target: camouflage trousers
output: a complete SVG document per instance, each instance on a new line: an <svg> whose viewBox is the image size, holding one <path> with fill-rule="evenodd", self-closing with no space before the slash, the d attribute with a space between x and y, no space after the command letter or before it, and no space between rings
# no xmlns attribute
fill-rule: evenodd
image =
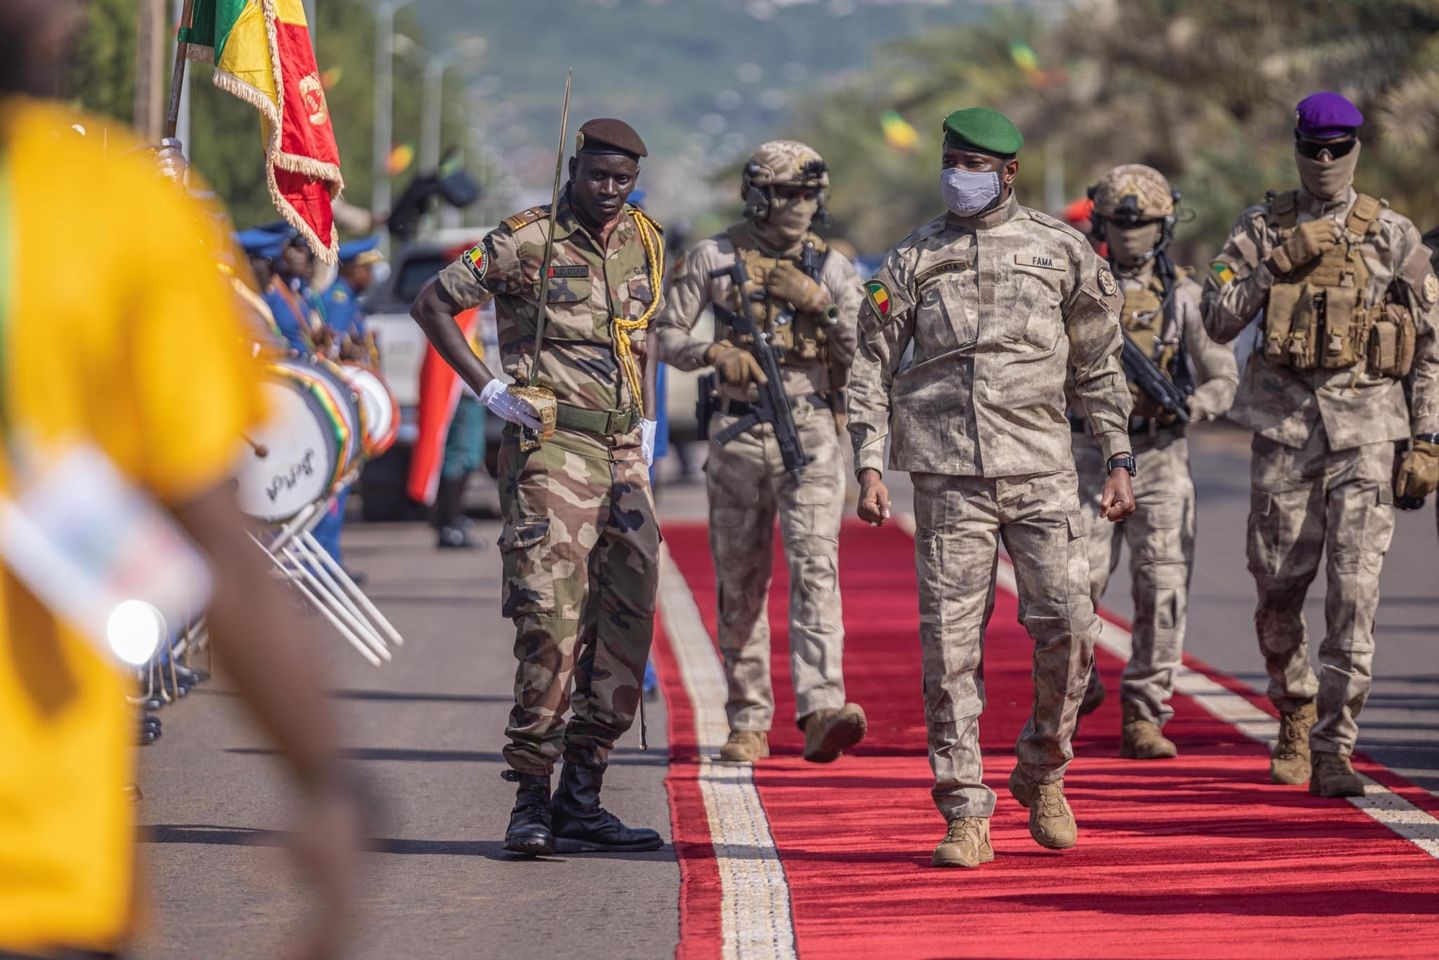
<svg viewBox="0 0 1439 960"><path fill-rule="evenodd" d="M998 543L1002 540L1014 563L1020 619L1033 641L1033 708L1016 746L1019 769L1041 784L1061 779L1072 757L1071 740L1091 667L1098 625L1089 595L1089 578L1075 473L1066 471L1022 477L990 478L913 474L917 531L916 550L925 705L929 756L936 781L931 795L945 818L992 815L996 795L984 784L977 723L984 706L983 637L993 610Z"/></svg>
<svg viewBox="0 0 1439 960"><path fill-rule="evenodd" d="M842 708L845 701L842 661L844 631L837 577L838 539L844 508L846 473L832 413L802 402L794 412L802 447L812 461L794 475L785 472L771 426L754 427L722 446L711 440L706 470L709 500L710 542L717 576L718 638L728 684L727 716L732 730L769 731L775 708L770 672L770 632L766 608L772 576L773 530L777 513L789 572L789 641L791 674L796 695L796 719L799 723L817 710ZM719 414L710 425L712 435L726 428L735 418Z"/></svg>
<svg viewBox="0 0 1439 960"><path fill-rule="evenodd" d="M638 707L653 632L660 538L648 475L637 432L612 446L581 434L559 431L534 452L522 453L509 427L498 456L504 526L499 542L503 566L503 613L515 622L515 705L510 715L504 754L511 767L523 773L547 774L563 751L596 752L603 761L617 738L631 726Z"/></svg>
<svg viewBox="0 0 1439 960"><path fill-rule="evenodd" d="M1248 563L1257 585L1256 633L1270 679L1268 693L1273 703L1284 713L1317 699L1318 719L1310 738L1314 750L1350 755L1357 737L1356 719L1370 693L1380 573L1394 530L1391 477L1394 449L1392 442L1377 442L1346 450L1331 450L1321 422L1303 448L1290 448L1256 435L1252 442L1251 505L1248 523ZM1310 663L1307 630L1302 608L1306 594L1319 569L1322 554L1326 568L1325 633L1317 654L1321 669L1317 677Z"/></svg>
<svg viewBox="0 0 1439 960"><path fill-rule="evenodd" d="M1174 714L1170 704L1176 673L1181 665L1186 627L1189 579L1193 564L1195 532L1195 491L1190 472L1187 440L1176 431L1164 431L1152 438L1134 437L1137 474L1132 480L1137 510L1122 523L1111 523L1100 514L1102 491L1107 476L1106 461L1099 444L1088 434L1074 434L1073 441L1081 502L1084 506L1091 598L1096 608L1119 561L1121 545L1127 542L1134 609L1131 654L1121 678L1121 700L1136 706L1142 719L1162 725Z"/></svg>

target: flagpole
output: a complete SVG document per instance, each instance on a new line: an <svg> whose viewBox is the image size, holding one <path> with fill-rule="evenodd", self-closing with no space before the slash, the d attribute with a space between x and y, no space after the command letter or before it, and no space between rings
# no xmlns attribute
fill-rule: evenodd
<svg viewBox="0 0 1439 960"><path fill-rule="evenodd" d="M169 99L163 136L167 140L175 137L178 124L189 43L180 39L177 32L177 44L170 88ZM179 24L179 29L189 29L193 22L193 0L184 0L184 5Z"/></svg>

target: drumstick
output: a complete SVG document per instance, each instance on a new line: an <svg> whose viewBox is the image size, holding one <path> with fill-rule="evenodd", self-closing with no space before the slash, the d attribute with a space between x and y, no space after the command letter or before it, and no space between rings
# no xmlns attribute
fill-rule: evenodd
<svg viewBox="0 0 1439 960"><path fill-rule="evenodd" d="M268 447L254 440L246 434L241 434L244 441L250 446L257 457L262 459L267 457L269 452Z"/></svg>

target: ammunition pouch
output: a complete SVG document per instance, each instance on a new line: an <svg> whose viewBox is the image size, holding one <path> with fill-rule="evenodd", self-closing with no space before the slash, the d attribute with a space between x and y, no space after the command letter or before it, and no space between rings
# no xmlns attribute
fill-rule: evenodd
<svg viewBox="0 0 1439 960"><path fill-rule="evenodd" d="M1372 375L1399 378L1407 377L1412 369L1417 336L1417 329L1412 311L1402 304L1387 303L1370 326L1368 340L1368 353L1369 369Z"/></svg>

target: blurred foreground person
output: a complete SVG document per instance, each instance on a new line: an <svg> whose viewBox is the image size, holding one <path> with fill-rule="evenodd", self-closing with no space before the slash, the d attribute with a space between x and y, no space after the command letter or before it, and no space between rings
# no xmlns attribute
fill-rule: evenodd
<svg viewBox="0 0 1439 960"><path fill-rule="evenodd" d="M1167 253L1176 218L1177 193L1157 169L1130 163L1109 170L1093 189L1093 238L1102 242L1124 299L1120 320L1126 341L1124 366L1135 405L1127 426L1136 460L1135 513L1120 526L1105 519L1098 494L1105 472L1105 455L1080 414L1071 413L1073 447L1085 511L1091 597L1096 608L1118 563L1121 545L1128 542L1134 607L1132 651L1121 680L1122 719L1120 756L1133 759L1159 759L1177 756L1177 748L1161 731L1174 710L1168 706L1182 658L1195 533L1195 499L1186 434L1187 424L1221 417L1231 402L1239 375L1232 351L1209 339L1200 316L1200 287L1186 270L1177 269ZM1096 709L1105 694L1097 669L1092 672L1081 715Z"/></svg>
<svg viewBox="0 0 1439 960"><path fill-rule="evenodd" d="M789 642L797 724L805 734L804 759L831 762L863 738L868 724L861 706L846 701L842 664L844 632L838 581L838 540L844 509L846 472L835 422L855 348L857 314L862 294L857 274L849 259L833 253L811 227L823 218L829 176L822 156L803 143L779 139L758 146L740 176L745 219L694 246L674 277L656 331L661 359L684 371L712 365L716 374L701 379L702 407L713 414L699 428L709 439L707 474L710 542L718 579L718 640L728 684L727 714L731 732L719 755L723 761L752 763L769 756L768 736L775 709L771 680L768 602L773 556L772 533L777 515L790 576ZM763 335L776 355L782 391L805 462L791 470L780 452L777 424L758 415L759 386L768 382L754 354L757 333ZM690 333L708 306L716 313L713 339L701 340Z"/></svg>
<svg viewBox="0 0 1439 960"><path fill-rule="evenodd" d="M498 458L502 509L503 613L515 623L515 700L506 734L506 779L519 785L503 847L515 853L634 852L658 849L663 841L654 829L629 827L600 804L610 749L635 719L653 633L660 539L648 473L652 460L655 362L644 354L646 329L662 301L663 245L658 224L627 202L647 150L635 130L618 119L595 119L581 125L558 204L533 207L513 215L424 287L410 311L438 352L506 425ZM502 377L496 375L469 345L454 316L494 296ZM562 755L564 767L552 798L550 773ZM540 283L547 296L541 333ZM548 239L553 238L552 260L544 264Z"/></svg>
<svg viewBox="0 0 1439 960"><path fill-rule="evenodd" d="M1310 793L1331 797L1362 796L1365 784L1351 767L1359 714L1370 691L1380 573L1393 534L1395 497L1419 503L1439 485L1439 342L1435 336L1439 286L1417 228L1382 201L1353 190L1363 116L1351 102L1336 93L1320 92L1301 100L1296 110L1295 159L1301 185L1243 211L1211 268L1204 288L1204 322L1221 344L1234 339L1262 312L1256 348L1245 370L1230 417L1254 431L1247 558L1259 592L1254 624L1270 678L1268 694L1282 716L1269 771L1274 783L1309 784ZM1323 557L1327 559L1326 630L1319 649L1320 676L1311 668L1303 603ZM1395 442L1405 447L1395 472Z"/></svg>
<svg viewBox="0 0 1439 960"><path fill-rule="evenodd" d="M233 501L228 477L243 433L262 416L256 373L242 348L240 319L215 260L223 245L219 221L158 174L152 158L112 130L105 145L70 132L75 114L30 96L51 92L80 8L67 0L13 0L0 6L0 337L4 361L0 390L0 493L9 517L54 478L49 461L82 449L119 476L116 512L135 500L159 503L188 533L211 569L209 627L216 656L262 728L277 743L307 801L299 845L322 907L303 956L335 955L358 863L362 819L355 793L337 763L337 733L324 696L317 650L290 615ZM123 950L135 934L135 825L125 786L133 780L135 715L124 699L132 685L98 642L38 600L7 565L0 578L0 953L7 956L108 956ZM84 283L76 281L75 243L84 243Z"/></svg>

